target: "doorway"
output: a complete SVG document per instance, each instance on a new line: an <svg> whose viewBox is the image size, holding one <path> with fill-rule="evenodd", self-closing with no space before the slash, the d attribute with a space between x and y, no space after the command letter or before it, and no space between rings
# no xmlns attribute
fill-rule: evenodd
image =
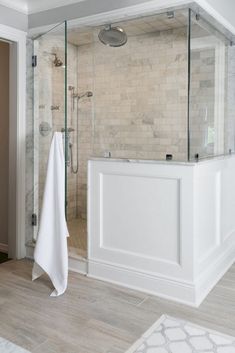
<svg viewBox="0 0 235 353"><path fill-rule="evenodd" d="M9 200L9 133L9 73L10 47L10 43L0 40L0 78L1 76L0 85L0 138L1 142L0 149L0 166L1 164L0 173L0 263L4 262L8 260L8 238Z"/></svg>
<svg viewBox="0 0 235 353"><path fill-rule="evenodd" d="M24 258L26 253L25 244L25 162L26 138L26 128L25 130L26 117L26 33L14 28L0 24L0 75L1 79L0 86L0 136L1 140L0 151L0 159L1 163L0 176L0 251L3 255L0 258L0 262L8 258L17 259Z"/></svg>

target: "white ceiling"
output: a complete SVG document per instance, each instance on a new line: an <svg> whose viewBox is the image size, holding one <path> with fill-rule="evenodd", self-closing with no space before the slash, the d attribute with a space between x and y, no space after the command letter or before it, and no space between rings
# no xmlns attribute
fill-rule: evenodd
<svg viewBox="0 0 235 353"><path fill-rule="evenodd" d="M30 14L58 7L72 4L77 3L83 1L87 1L85 0L0 0L0 5L3 5L21 12L28 14Z"/></svg>
<svg viewBox="0 0 235 353"><path fill-rule="evenodd" d="M187 11L175 11L175 17L171 19L168 19L165 13L156 15L148 16L131 20L115 23L115 26L119 26L124 29L129 37L133 36L144 35L157 32L162 31L184 27L187 28ZM68 43L78 46L89 44L94 42L94 31L98 31L95 36L98 39L98 32L104 26L99 26L95 28L94 27L86 28L69 28L68 33Z"/></svg>

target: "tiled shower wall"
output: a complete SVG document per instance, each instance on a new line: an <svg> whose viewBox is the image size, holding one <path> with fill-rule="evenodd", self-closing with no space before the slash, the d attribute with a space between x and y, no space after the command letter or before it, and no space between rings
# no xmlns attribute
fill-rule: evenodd
<svg viewBox="0 0 235 353"><path fill-rule="evenodd" d="M214 152L214 144L213 139L215 113L214 109L215 105L215 49L211 48L207 48L205 49L200 49L192 51L191 56L191 78L190 109L190 154L192 159L197 153L200 157L211 156Z"/></svg>
<svg viewBox="0 0 235 353"><path fill-rule="evenodd" d="M94 149L96 155L103 155L104 151L110 151L113 157L164 160L167 154L172 154L174 160L185 160L187 156L186 143L187 136L186 132L187 124L187 28L182 28L150 33L129 37L126 45L120 48L109 48L96 41L94 51L94 68L95 116Z"/></svg>
<svg viewBox="0 0 235 353"><path fill-rule="evenodd" d="M215 47L205 48L191 51L191 73L190 108L189 116L190 118L190 153L192 160L197 153L200 158L211 156L216 156L216 154L228 154L230 150L235 153L235 110L234 106L235 90L235 81L234 58L235 51L233 47L225 45L221 40L218 45L223 48L225 60L221 64L218 60L219 55ZM220 98L222 105L220 113L215 109L219 109L217 104ZM215 96L219 85L220 86L219 97ZM218 71L222 73L223 81L219 76Z"/></svg>
<svg viewBox="0 0 235 353"><path fill-rule="evenodd" d="M235 99L235 45L228 47L227 58L228 73L227 82L227 92L225 105L226 105L225 115L227 118L225 122L225 151L226 155L230 150L235 153L235 103L234 105Z"/></svg>
<svg viewBox="0 0 235 353"><path fill-rule="evenodd" d="M76 170L78 164L78 174L73 174L71 170L71 152L70 155L70 165L68 168L68 203L67 214L69 220L80 217L86 218L86 210L87 184L86 180L87 174L87 161L92 155L92 135L93 113L92 105L93 103L93 98L84 98L72 100L72 91L68 91L68 128L72 127L75 131L70 134L70 140L73 145L72 149L73 157L73 165ZM82 62L83 58L79 54L79 47L70 44L68 48L68 85L75 86L74 93L82 96L84 92L93 90L92 79L92 72L89 71L92 67L90 61ZM78 160L77 157L77 142L78 144Z"/></svg>
<svg viewBox="0 0 235 353"><path fill-rule="evenodd" d="M179 28L173 30L163 31L134 36L129 36L127 45L117 48L106 47L97 40L97 32L94 33L94 43L80 46L78 48L78 91L93 91L94 97L80 102L79 107L79 157L80 165L78 177L78 189L79 211L82 216L86 217L87 161L92 156L103 156L110 151L112 158L127 158L164 160L167 154L172 154L175 160L186 160L187 156L187 32L186 28Z"/></svg>
<svg viewBox="0 0 235 353"><path fill-rule="evenodd" d="M191 36L190 69L191 73L190 82L189 112L190 144L190 158L194 159L196 155L203 158L235 152L235 110L234 106L235 88L235 82L234 67L235 55L234 45L225 37L218 32L215 27L211 27L201 19L199 23L197 19L192 23L191 30Z"/></svg>

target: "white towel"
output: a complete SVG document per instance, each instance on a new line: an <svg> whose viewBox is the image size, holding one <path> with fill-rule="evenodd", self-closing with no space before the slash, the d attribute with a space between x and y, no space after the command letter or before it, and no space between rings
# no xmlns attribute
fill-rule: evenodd
<svg viewBox="0 0 235 353"><path fill-rule="evenodd" d="M69 235L65 215L65 161L63 147L63 142L62 133L58 132L55 132L51 144L47 169L47 173L45 185L39 230L34 255L35 262L33 267L32 280L38 279L45 271L50 278L55 288L51 296L58 296L64 293L67 287L68 271L68 257L67 238Z"/></svg>

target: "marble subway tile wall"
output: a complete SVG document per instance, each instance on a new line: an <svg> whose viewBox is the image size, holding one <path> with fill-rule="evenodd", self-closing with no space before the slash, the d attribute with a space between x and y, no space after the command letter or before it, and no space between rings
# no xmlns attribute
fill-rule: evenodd
<svg viewBox="0 0 235 353"><path fill-rule="evenodd" d="M79 164L77 184L78 217L86 218L87 212L87 165L88 161L93 155L93 134L94 112L94 101L95 97L94 86L94 77L93 54L94 47L91 45L83 45L78 47L77 65L78 69L78 77L77 86L78 92L85 92L89 91L93 92L93 97L83 98L78 102L78 119L79 125L78 132L79 154L78 156Z"/></svg>
<svg viewBox="0 0 235 353"><path fill-rule="evenodd" d="M193 160L198 153L199 158L224 154L229 154L229 151L235 152L235 126L234 122L235 112L234 104L235 92L235 71L234 66L235 52L234 48L229 46L222 42L217 41L217 46L208 48L193 50L191 54L191 82L190 105L190 155ZM223 60L219 59L222 51ZM219 88L219 96L215 95Z"/></svg>
<svg viewBox="0 0 235 353"><path fill-rule="evenodd" d="M68 86L74 87L74 92L72 90L68 91L68 128L72 128L74 131L70 133L70 143L72 144L73 164L71 158L71 149L69 149L69 156L70 164L68 168L68 189L67 202L68 200L67 214L68 220L80 217L85 217L86 213L82 211L86 208L86 182L83 181L86 177L86 167L84 164L84 155L91 156L89 145L92 141L91 135L87 136L84 130L84 126L88 126L87 130L90 134L92 131L90 124L92 114L91 113L90 99L84 98L78 100L77 98L73 99L72 96L73 93L80 95L81 94L88 90L92 90L92 87L88 87L90 82L83 83L79 81L84 72L80 72L78 66L78 61L80 57L78 53L78 47L70 44L68 46ZM77 173L72 173L72 165L74 170L78 169ZM90 66L90 62L87 62L87 66Z"/></svg>
<svg viewBox="0 0 235 353"><path fill-rule="evenodd" d="M235 151L235 103L234 105L235 99L235 47L234 45L232 46L228 46L227 51L227 68L228 72L227 79L227 85L226 87L227 91L225 105L225 115L227 118L225 122L225 153L229 153L230 151L234 153Z"/></svg>
<svg viewBox="0 0 235 353"><path fill-rule="evenodd" d="M167 154L172 154L174 160L186 160L187 154L187 31L185 27L133 36L129 36L127 44L119 48L106 47L96 40L94 51L94 85L95 99L94 154L100 156L106 151L111 152L112 157L146 159L156 159L164 160Z"/></svg>
<svg viewBox="0 0 235 353"><path fill-rule="evenodd" d="M74 88L74 90L67 90L68 97L67 118L67 127L73 129L74 131L70 133L69 142L72 143L73 163L75 170L77 166L77 145L78 141L77 128L76 119L77 121L76 100L72 99L72 94L77 93L77 78L78 72L77 59L78 51L77 46L68 43L68 65L67 69L68 77L68 87L70 86ZM77 196L77 192L78 184L77 186L78 179L78 175L73 173L71 169L71 154L69 149L69 165L67 168L67 216L68 220L72 219L77 218L78 214L77 207L78 200Z"/></svg>
<svg viewBox="0 0 235 353"><path fill-rule="evenodd" d="M214 140L215 118L215 48L206 48L204 49L196 49L191 52L191 81L190 104L190 152L191 158L194 158L197 153L199 157L203 157L214 154Z"/></svg>

